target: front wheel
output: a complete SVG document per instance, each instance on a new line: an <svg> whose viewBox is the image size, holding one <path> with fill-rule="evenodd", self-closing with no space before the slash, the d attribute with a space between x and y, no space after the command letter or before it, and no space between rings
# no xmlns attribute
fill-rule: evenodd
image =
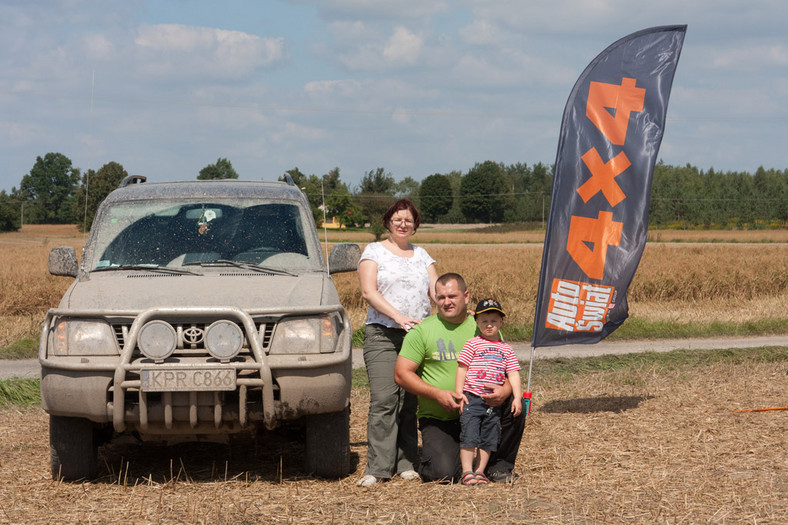
<svg viewBox="0 0 788 525"><path fill-rule="evenodd" d="M336 478L348 475L350 471L349 418L349 407L340 412L308 416L306 424L307 428L306 437L306 467L307 471L317 476L328 478Z"/></svg>
<svg viewBox="0 0 788 525"><path fill-rule="evenodd" d="M50 439L51 473L53 479L71 480L90 479L96 476L98 468L98 447L94 437L94 425L89 419L59 416L50 415Z"/></svg>

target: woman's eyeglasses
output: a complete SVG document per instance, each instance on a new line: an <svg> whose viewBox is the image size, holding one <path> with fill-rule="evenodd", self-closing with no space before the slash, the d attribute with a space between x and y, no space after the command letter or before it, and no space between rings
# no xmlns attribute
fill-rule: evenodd
<svg viewBox="0 0 788 525"><path fill-rule="evenodd" d="M398 226L402 225L403 223L408 226L412 226L414 225L414 221L413 220L405 219L393 219L390 221L393 225Z"/></svg>

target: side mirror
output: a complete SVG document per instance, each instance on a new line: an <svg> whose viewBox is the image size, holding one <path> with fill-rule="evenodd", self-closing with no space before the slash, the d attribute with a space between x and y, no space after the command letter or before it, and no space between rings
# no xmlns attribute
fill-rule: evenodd
<svg viewBox="0 0 788 525"><path fill-rule="evenodd" d="M329 255L329 273L331 274L358 270L357 269L361 254L360 247L356 244L352 243L339 243L334 246Z"/></svg>
<svg viewBox="0 0 788 525"><path fill-rule="evenodd" d="M76 277L78 273L78 266L77 257L74 248L69 246L54 247L50 252L48 264L50 274L57 276L65 276Z"/></svg>

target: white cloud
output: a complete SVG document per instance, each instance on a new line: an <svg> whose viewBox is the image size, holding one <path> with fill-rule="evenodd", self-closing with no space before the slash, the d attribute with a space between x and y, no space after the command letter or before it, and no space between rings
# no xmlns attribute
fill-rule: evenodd
<svg viewBox="0 0 788 525"><path fill-rule="evenodd" d="M392 113L391 118L392 122L402 125L410 123L412 119L412 113L406 109L398 108Z"/></svg>
<svg viewBox="0 0 788 525"><path fill-rule="evenodd" d="M400 26L396 28L393 35L391 36L383 50L383 55L390 63L411 65L417 61L423 44L423 39L410 31L406 28Z"/></svg>
<svg viewBox="0 0 788 525"><path fill-rule="evenodd" d="M339 17L344 17L400 19L418 19L447 11L453 6L444 0L434 0L430 1L418 0L323 0L316 1L312 0L314 4L318 6L323 14L328 18Z"/></svg>
<svg viewBox="0 0 788 525"><path fill-rule="evenodd" d="M332 60L338 60L342 65L350 70L375 71L382 71L392 68L408 67L417 64L422 56L425 43L422 37L402 26L395 27L389 37L384 42L382 35L375 30L365 26L354 26L357 30L353 38L346 34L340 37L342 49L331 56Z"/></svg>
<svg viewBox="0 0 788 525"><path fill-rule="evenodd" d="M378 32L370 26L359 20L343 20L330 22L327 26L333 38L339 43L348 42L359 42L378 37Z"/></svg>
<svg viewBox="0 0 788 525"><path fill-rule="evenodd" d="M714 67L727 69L750 70L755 68L770 67L783 67L788 66L788 47L779 43L767 43L757 44L729 49L716 53L712 62Z"/></svg>
<svg viewBox="0 0 788 525"><path fill-rule="evenodd" d="M462 28L458 32L459 36L468 43L474 45L485 45L494 43L498 30L489 20L477 19L470 24Z"/></svg>
<svg viewBox="0 0 788 525"><path fill-rule="evenodd" d="M247 75L258 68L270 66L282 60L285 54L283 38L262 38L244 32L170 24L144 25L139 28L135 44L146 53L147 60L146 67L148 71L164 74L177 71L208 76L225 76L238 77Z"/></svg>
<svg viewBox="0 0 788 525"><path fill-rule="evenodd" d="M350 80L316 81L310 82L305 85L304 90L307 94L313 97L318 98L334 97L349 98L357 95L361 90L361 84L356 80L348 79Z"/></svg>
<svg viewBox="0 0 788 525"><path fill-rule="evenodd" d="M107 36L99 34L93 34L83 37L83 43L87 56L94 60L109 60L114 55L115 47L112 41Z"/></svg>

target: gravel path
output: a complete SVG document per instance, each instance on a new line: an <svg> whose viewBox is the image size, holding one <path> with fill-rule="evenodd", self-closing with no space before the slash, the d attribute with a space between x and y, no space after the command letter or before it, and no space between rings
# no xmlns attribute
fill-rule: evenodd
<svg viewBox="0 0 788 525"><path fill-rule="evenodd" d="M788 346L788 335L774 336L744 337L695 339L670 339L647 341L601 342L594 345L567 345L556 347L544 347L536 350L536 359L562 357L584 357L601 355L634 353L650 351L659 352L666 352L678 349L699 349L749 348L767 346ZM40 368L37 358L23 360L0 360L0 380L14 377L31 378L40 377ZM530 358L530 345L526 343L511 343L521 362L528 362ZM353 348L353 368L364 367L361 348Z"/></svg>

